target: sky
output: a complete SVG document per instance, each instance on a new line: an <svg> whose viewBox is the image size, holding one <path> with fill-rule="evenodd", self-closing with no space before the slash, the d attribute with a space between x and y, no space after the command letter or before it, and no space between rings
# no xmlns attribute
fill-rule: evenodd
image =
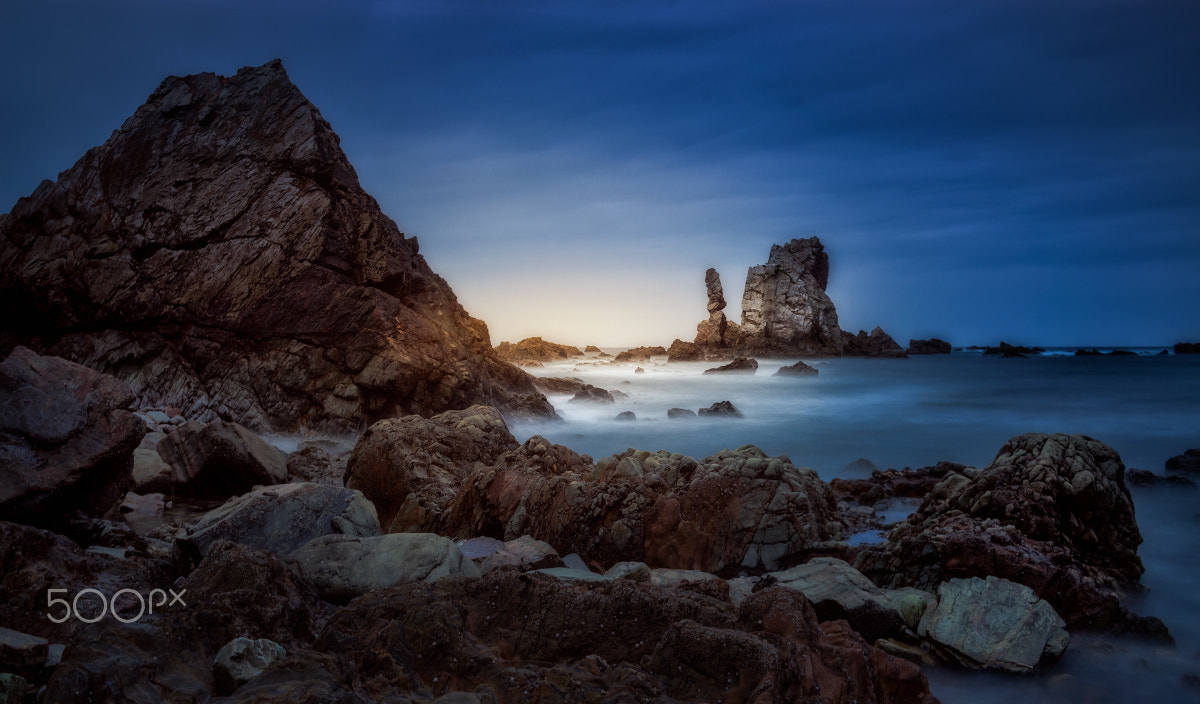
<svg viewBox="0 0 1200 704"><path fill-rule="evenodd" d="M906 0L671 2L292 0L286 2L5 0L0 6L0 62L0 213L106 139L169 74L222 73L280 58L292 79L332 124L366 188L450 284L467 310L488 323L494 343L537 335L563 343L620 346L690 340L705 312L704 270L720 271L731 318L737 321L747 267L765 262L772 243L819 235L831 259L829 292L845 330L883 328L899 341L936 336L957 344L1160 345L1200 338L1200 7L1194 0Z"/></svg>

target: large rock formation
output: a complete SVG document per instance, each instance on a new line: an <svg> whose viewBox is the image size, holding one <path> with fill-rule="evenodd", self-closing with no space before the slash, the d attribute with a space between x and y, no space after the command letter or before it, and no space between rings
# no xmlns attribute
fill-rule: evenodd
<svg viewBox="0 0 1200 704"><path fill-rule="evenodd" d="M146 432L143 422L126 409L133 397L129 387L112 377L56 357L42 357L20 346L0 364L0 519L61 528L76 511L102 516L130 487L134 453Z"/></svg>
<svg viewBox="0 0 1200 704"><path fill-rule="evenodd" d="M728 321L724 312L726 304L723 294L723 289L718 272L710 267L705 273L705 281L708 298L707 306L709 317L697 325L697 334L694 344L701 349L705 357L711 359L719 359L730 354L731 349L736 346L740 328L737 324Z"/></svg>
<svg viewBox="0 0 1200 704"><path fill-rule="evenodd" d="M871 333L861 332L856 335L840 330L836 308L826 292L829 272L829 258L817 236L793 240L783 245L773 245L766 264L751 267L748 272L743 296L741 325L728 323L723 312L725 302L718 274L713 268L706 271L709 318L698 325L695 343L708 359L726 359L738 356L786 357L803 356L905 356L904 349L878 327Z"/></svg>
<svg viewBox="0 0 1200 704"><path fill-rule="evenodd" d="M540 337L525 338L516 344L505 341L496 346L495 351L500 358L515 364L561 360L585 356L577 347L545 341Z"/></svg>
<svg viewBox="0 0 1200 704"><path fill-rule="evenodd" d="M445 281L430 270L413 238L406 238L360 186L333 130L275 61L225 78L211 74L168 78L104 145L93 149L55 182L45 181L0 221L0 352L21 344L110 373L128 383L142 406L178 406L193 420L227 419L256 429L310 427L356 428L380 418L407 413L428 414L485 402L510 412L553 413L527 374L500 360L492 351L486 326L466 313Z"/></svg>

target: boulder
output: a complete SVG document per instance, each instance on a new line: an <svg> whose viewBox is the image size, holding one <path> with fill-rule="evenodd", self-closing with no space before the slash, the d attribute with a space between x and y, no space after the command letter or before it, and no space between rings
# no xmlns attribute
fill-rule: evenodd
<svg viewBox="0 0 1200 704"><path fill-rule="evenodd" d="M652 570L644 562L632 561L623 561L614 565L605 572L604 576L613 579L629 579L635 581L646 583L650 582L652 578Z"/></svg>
<svg viewBox="0 0 1200 704"><path fill-rule="evenodd" d="M931 592L949 579L995 576L1023 583L1049 602L1071 627L1107 628L1129 620L1118 601L1121 585L1137 581L1144 570L1136 549L1142 540L1134 515L1134 506L1124 482L1125 469L1115 449L1086 436L1030 434L1010 438L985 470L967 468L947 472L924 499L919 509L893 529L886 543L863 549L854 565L881 587L911 586Z"/></svg>
<svg viewBox="0 0 1200 704"><path fill-rule="evenodd" d="M606 567L622 561L642 561L654 567L697 570L727 576L739 569L775 569L841 536L831 493L811 469L794 467L786 458L770 458L751 445L697 461L679 454L630 450L595 463L536 436L491 466L478 468L464 483L452 505L439 519L418 528L458 537L485 535L508 541L526 533L553 546L561 555L577 551L587 562Z"/></svg>
<svg viewBox="0 0 1200 704"><path fill-rule="evenodd" d="M702 373L709 374L737 373L754 374L757 370L758 366L758 362L752 358L742 357L739 356L728 364L719 367L707 369Z"/></svg>
<svg viewBox="0 0 1200 704"><path fill-rule="evenodd" d="M698 345L680 340L676 338L668 349L668 363L678 362L699 361L704 360L704 352Z"/></svg>
<svg viewBox="0 0 1200 704"><path fill-rule="evenodd" d="M636 414L631 411L624 411L617 414L614 418L614 420L623 421L633 421L637 420Z"/></svg>
<svg viewBox="0 0 1200 704"><path fill-rule="evenodd" d="M288 480L287 455L239 424L221 420L207 424L189 421L158 442L157 450L162 460L172 467L172 488L177 493L226 496L243 493L255 486L280 484Z"/></svg>
<svg viewBox="0 0 1200 704"><path fill-rule="evenodd" d="M613 394L606 390L589 384L583 384L569 403L613 404L615 401Z"/></svg>
<svg viewBox="0 0 1200 704"><path fill-rule="evenodd" d="M553 681L554 692L586 692L588 701L729 701L771 704L800 701L933 704L920 668L876 650L848 629L821 627L803 596L785 589L770 589L751 595L740 607L690 591L659 588L627 579L588 582L501 571L477 579L451 578L366 594L339 611L330 621L318 643L338 645L365 696L375 699L445 682L462 693L487 691L489 700L505 703L526 701Z"/></svg>
<svg viewBox="0 0 1200 704"><path fill-rule="evenodd" d="M584 352L580 351L577 347L544 341L541 337L531 337L514 344L506 341L495 347L496 354L502 359L512 362L518 362L528 360L541 362L561 360L584 356Z"/></svg>
<svg viewBox="0 0 1200 704"><path fill-rule="evenodd" d="M316 537L333 534L354 537L378 536L381 532L374 506L359 491L309 483L292 483L273 487L260 487L246 494L233 498L183 527L176 540L181 565L185 570L199 562L217 542L228 540L284 557Z"/></svg>
<svg viewBox="0 0 1200 704"><path fill-rule="evenodd" d="M17 347L0 365L0 519L62 529L76 511L95 516L103 515L130 487L134 453L146 432L145 425L126 409L134 398L128 386L114 378L60 358L40 356L25 347Z"/></svg>
<svg viewBox="0 0 1200 704"><path fill-rule="evenodd" d="M348 460L347 455L336 455L319 446L309 445L287 455L286 465L288 475L302 481L338 487L344 486L344 477Z"/></svg>
<svg viewBox="0 0 1200 704"><path fill-rule="evenodd" d="M47 658L49 643L46 639L17 631L8 628L0 627L0 666L8 671L36 673L45 663Z"/></svg>
<svg viewBox="0 0 1200 704"><path fill-rule="evenodd" d="M775 375L792 376L814 376L818 374L818 370L802 361L797 361L795 364L781 367L777 371Z"/></svg>
<svg viewBox="0 0 1200 704"><path fill-rule="evenodd" d="M677 408L671 408L666 412L669 419L688 418L693 418L697 417L696 412L689 409Z"/></svg>
<svg viewBox="0 0 1200 704"><path fill-rule="evenodd" d="M370 427L355 447L347 464L345 486L362 492L376 507L381 523L389 532L426 524L445 508L478 462L489 464L504 453L518 446L499 412L492 407L474 406L469 409L444 413L429 419L416 415L381 421Z"/></svg>
<svg viewBox="0 0 1200 704"><path fill-rule="evenodd" d="M133 454L132 481L132 490L141 493L168 493L172 491L172 484L174 471L170 464L163 460L157 449L157 443L167 435L160 432L148 432Z"/></svg>
<svg viewBox="0 0 1200 704"><path fill-rule="evenodd" d="M500 359L492 349L485 323L467 315L447 283L428 267L414 238L405 237L361 186L330 125L295 86L278 60L225 77L209 73L167 78L104 144L89 151L54 182L44 181L0 220L0 310L6 311L0 350L20 344L114 375L130 386L140 408L177 407L195 421L230 420L251 428L355 430L378 419L410 413L430 414L480 403L494 404L510 413L553 417L553 408L534 390L530 376Z"/></svg>
<svg viewBox="0 0 1200 704"><path fill-rule="evenodd" d="M1070 641L1064 621L1046 601L1038 597L1028 586L990 576L986 578L953 579L939 586L937 606L926 610L917 632L944 658L968 667L1018 672L1031 672L1044 661L1053 661L1062 655Z"/></svg>
<svg viewBox="0 0 1200 704"><path fill-rule="evenodd" d="M643 346L625 350L619 353L615 358L614 362L645 362L656 356L665 356L669 353L663 346L647 347Z"/></svg>
<svg viewBox="0 0 1200 704"><path fill-rule="evenodd" d="M781 571L770 573L778 585L801 591L811 602L820 621L844 619L869 642L901 635L906 624L888 594L874 585L869 579L842 560L830 557L816 557L803 564Z"/></svg>
<svg viewBox="0 0 1200 704"><path fill-rule="evenodd" d="M740 418L744 417L743 413L738 409L729 401L721 401L713 404L707 408L703 408L698 411L699 416L710 417L729 417Z"/></svg>
<svg viewBox="0 0 1200 704"><path fill-rule="evenodd" d="M550 544L525 535L515 540L499 543L498 548L478 561L480 573L487 574L498 569L511 568L524 572L538 569L560 567L564 565L563 560ZM464 550L464 554L474 558Z"/></svg>
<svg viewBox="0 0 1200 704"><path fill-rule="evenodd" d="M464 556L452 539L428 533L397 533L364 537L347 535L323 535L308 542L287 557L287 562L305 582L310 583L325 600L343 602L372 590L386 588L417 581L433 581L449 575L480 576L480 570L471 559Z"/></svg>
<svg viewBox="0 0 1200 704"><path fill-rule="evenodd" d="M1165 467L1168 471L1192 473L1200 473L1200 449L1194 448L1187 450L1184 454L1171 457L1165 463Z"/></svg>
<svg viewBox="0 0 1200 704"><path fill-rule="evenodd" d="M253 640L242 636L231 641L218 652L213 662L213 673L216 690L219 694L230 694L235 690L261 674L270 666L286 656L286 650L279 644L264 638Z"/></svg>
<svg viewBox="0 0 1200 704"><path fill-rule="evenodd" d="M925 340L911 339L906 354L913 355L949 354L953 351L950 343L936 338Z"/></svg>

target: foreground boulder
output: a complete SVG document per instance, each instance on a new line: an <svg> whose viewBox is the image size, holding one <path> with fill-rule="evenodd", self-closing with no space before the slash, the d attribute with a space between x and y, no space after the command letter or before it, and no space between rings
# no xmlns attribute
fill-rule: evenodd
<svg viewBox="0 0 1200 704"><path fill-rule="evenodd" d="M1027 672L1037 668L1041 662L1055 660L1063 654L1070 640L1064 622L1049 604L1024 585L990 576L986 578L954 579L939 586L937 606L926 611L919 625L919 633L944 658L967 667Z"/></svg>
<svg viewBox="0 0 1200 704"><path fill-rule="evenodd" d="M0 365L0 519L61 528L76 511L98 516L107 511L131 486L133 454L147 431L143 422L126 409L134 398L128 386L114 378L60 358L39 356L27 348L17 348Z"/></svg>
<svg viewBox="0 0 1200 704"><path fill-rule="evenodd" d="M333 534L363 537L379 535L381 531L374 507L359 491L311 483L292 483L273 487L261 487L241 496L236 497L185 526L177 537L176 544L182 566L186 570L198 563L217 542L227 540L237 542L257 550L265 550L283 558L318 536Z"/></svg>
<svg viewBox="0 0 1200 704"><path fill-rule="evenodd" d="M179 407L194 420L229 419L256 430L308 428L351 430L378 419L409 413L434 413L486 402L510 412L551 416L553 411L527 375L495 356L485 324L467 315L447 283L430 269L413 238L406 238L361 186L331 127L275 61L225 77L209 74L167 78L105 144L91 150L54 182L46 181L0 219L0 310L6 311L0 351L20 343L117 376L131 387L141 408Z"/></svg>
<svg viewBox="0 0 1200 704"><path fill-rule="evenodd" d="M863 550L855 565L881 587L913 586L930 592L952 578L997 576L1027 585L1049 602L1071 627L1108 628L1127 618L1118 602L1121 585L1137 581L1144 570L1136 549L1142 540L1134 515L1134 505L1124 482L1124 467L1115 449L1086 436L1027 434L1009 439L986 470L965 469L946 473L912 516L895 526L886 543Z"/></svg>
<svg viewBox="0 0 1200 704"><path fill-rule="evenodd" d="M518 445L501 416L493 407L474 406L465 410L447 412L429 419L413 416L381 421L370 427L359 440L347 464L344 486L360 491L375 505L381 524L390 531L429 524L444 510L478 462L489 463Z"/></svg>
<svg viewBox="0 0 1200 704"><path fill-rule="evenodd" d="M313 586L322 597L328 600L344 602L369 591L419 581L432 581L448 575L480 576L480 569L458 549L454 541L438 535L418 533L405 533L362 537L345 535L325 535L310 541L289 555L287 561L302 579Z"/></svg>
<svg viewBox="0 0 1200 704"><path fill-rule="evenodd" d="M575 553L604 568L623 561L642 561L653 567L699 570L715 574L727 574L740 569L774 570L841 536L831 493L811 469L794 467L786 458L771 458L752 446L721 452L700 462L679 454L630 451L590 464L590 460L537 435L490 466L478 468L464 483L452 505L439 519L407 528L466 538L480 534L509 541L525 534L551 544L560 554Z"/></svg>
<svg viewBox="0 0 1200 704"><path fill-rule="evenodd" d="M887 593L877 587L867 578L844 561L830 557L818 557L784 571L769 573L777 584L800 591L812 602L819 620L825 621L844 619L870 642L880 639L900 635L905 625L900 613Z"/></svg>
<svg viewBox="0 0 1200 704"><path fill-rule="evenodd" d="M238 688L264 672L269 666L286 656L286 650L280 645L266 638L253 640L242 636L231 641L218 652L214 660L213 669L216 691L222 694L229 694Z"/></svg>
<svg viewBox="0 0 1200 704"><path fill-rule="evenodd" d="M172 489L177 492L213 495L232 495L242 493L257 485L268 485L284 483L288 480L287 455L239 424L222 421L204 424L189 420L157 443L157 450L162 460L172 467Z"/></svg>

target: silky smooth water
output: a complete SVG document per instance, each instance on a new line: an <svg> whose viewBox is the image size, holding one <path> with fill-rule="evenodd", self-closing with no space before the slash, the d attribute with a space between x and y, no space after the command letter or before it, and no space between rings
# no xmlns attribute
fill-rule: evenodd
<svg viewBox="0 0 1200 704"><path fill-rule="evenodd" d="M1112 445L1128 466L1163 473L1165 459L1200 445L1200 355L1157 356L1158 349L1143 349L1138 357L1076 357L1055 352L1026 359L1001 359L968 352L906 359L849 359L807 360L820 374L806 377L773 376L777 369L796 360L762 360L755 375L702 375L713 363L649 363L591 366L596 360L554 363L530 372L540 376L574 376L594 385L630 394L612 406L569 404L569 396L550 396L563 418L562 422L516 422L511 428L520 441L537 434L597 458L630 448L679 452L701 458L723 449L752 443L771 455L787 455L796 465L814 467L824 478L862 474L865 469L842 469L862 457L881 468L923 467L944 459L984 468L1008 438L1028 432L1085 434ZM1200 670L1200 491L1171 489L1132 490L1145 543L1139 551L1146 566L1142 593L1130 595L1126 602L1135 612L1162 617L1179 643L1171 650L1126 640L1077 635L1062 662L1039 676L1019 678L929 669L932 691L946 703L1026 700L1044 702L1200 701L1200 687L1184 677ZM743 419L710 418L667 419L668 407L697 409L722 400L729 400L745 414ZM638 421L616 421L617 412L634 411Z"/></svg>

